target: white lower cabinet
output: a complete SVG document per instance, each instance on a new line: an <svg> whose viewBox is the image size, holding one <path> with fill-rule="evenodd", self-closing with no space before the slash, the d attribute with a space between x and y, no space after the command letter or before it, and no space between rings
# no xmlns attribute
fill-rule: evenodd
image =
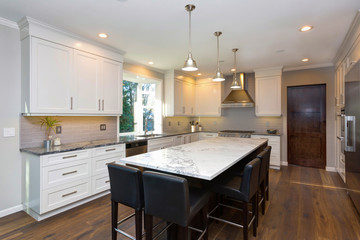
<svg viewBox="0 0 360 240"><path fill-rule="evenodd" d="M272 147L270 159L270 167L273 168L280 169L281 163L281 140L280 142L281 137L280 136L262 135L251 135L251 138L266 139L268 139L268 145Z"/></svg>
<svg viewBox="0 0 360 240"><path fill-rule="evenodd" d="M200 132L199 135L199 140L202 140L210 138L218 137L218 133L202 132Z"/></svg>
<svg viewBox="0 0 360 240"><path fill-rule="evenodd" d="M125 144L119 144L110 146L96 148L62 153L39 156L27 153L22 153L22 157L24 162L24 196L23 201L26 211L30 213L35 219L42 219L42 215L47 214L52 211L75 203L80 200L90 197L110 189L107 164L116 162L120 159L125 157Z"/></svg>
<svg viewBox="0 0 360 240"><path fill-rule="evenodd" d="M148 152L150 152L167 148L172 147L174 144L174 137L163 137L165 138L153 139L148 140Z"/></svg>

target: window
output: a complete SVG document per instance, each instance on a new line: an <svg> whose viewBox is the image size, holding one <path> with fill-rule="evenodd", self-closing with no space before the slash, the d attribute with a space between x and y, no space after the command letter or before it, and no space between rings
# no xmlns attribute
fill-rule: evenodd
<svg viewBox="0 0 360 240"><path fill-rule="evenodd" d="M119 119L119 135L132 134L138 134L147 131L161 132L162 128L161 107L161 81L159 80L145 78L124 72L123 89L123 115Z"/></svg>

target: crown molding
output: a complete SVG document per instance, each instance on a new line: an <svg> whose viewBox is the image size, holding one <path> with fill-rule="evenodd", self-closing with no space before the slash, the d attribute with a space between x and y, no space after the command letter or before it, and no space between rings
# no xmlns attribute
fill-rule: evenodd
<svg viewBox="0 0 360 240"><path fill-rule="evenodd" d="M17 23L4 18L1 18L0 16L0 25L2 25L12 28L19 30L18 24Z"/></svg>
<svg viewBox="0 0 360 240"><path fill-rule="evenodd" d="M360 41L360 8L357 12L355 17L351 24L347 33L342 43L337 52L333 61L336 67L337 66L341 64L341 63L352 49L357 41Z"/></svg>
<svg viewBox="0 0 360 240"><path fill-rule="evenodd" d="M318 68L328 67L332 67L335 65L332 63L324 63L322 64L316 64L303 66L295 67L291 67L285 68L284 67L283 72L291 71L302 70Z"/></svg>

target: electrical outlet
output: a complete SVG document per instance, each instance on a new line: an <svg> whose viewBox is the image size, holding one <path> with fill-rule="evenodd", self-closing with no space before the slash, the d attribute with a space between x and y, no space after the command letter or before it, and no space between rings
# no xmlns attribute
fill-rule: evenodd
<svg viewBox="0 0 360 240"><path fill-rule="evenodd" d="M168 125L169 126L171 126L171 122L169 120Z"/></svg>
<svg viewBox="0 0 360 240"><path fill-rule="evenodd" d="M61 134L62 132L62 127L60 126L56 126L56 134Z"/></svg>
<svg viewBox="0 0 360 240"><path fill-rule="evenodd" d="M179 120L177 124L178 124L179 127L180 125L180 121Z"/></svg>
<svg viewBox="0 0 360 240"><path fill-rule="evenodd" d="M100 124L100 131L105 131L106 129L106 124Z"/></svg>

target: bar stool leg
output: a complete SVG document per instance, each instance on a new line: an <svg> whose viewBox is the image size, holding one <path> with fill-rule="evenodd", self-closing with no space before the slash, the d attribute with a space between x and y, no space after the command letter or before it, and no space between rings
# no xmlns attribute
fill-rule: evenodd
<svg viewBox="0 0 360 240"><path fill-rule="evenodd" d="M188 227L186 227L178 226L179 232L179 239L183 240L187 240L189 239L188 236L189 232L188 234Z"/></svg>
<svg viewBox="0 0 360 240"><path fill-rule="evenodd" d="M116 240L117 238L117 231L116 233L115 228L117 228L118 214L118 203L113 201L111 201L112 211L112 230L111 228L112 236L112 240Z"/></svg>
<svg viewBox="0 0 360 240"><path fill-rule="evenodd" d="M248 203L244 202L243 205L243 227L244 225L243 230L243 238L244 240L248 240Z"/></svg>
<svg viewBox="0 0 360 240"><path fill-rule="evenodd" d="M135 217L136 233L136 239L142 239L142 210L135 210Z"/></svg>
<svg viewBox="0 0 360 240"><path fill-rule="evenodd" d="M255 198L257 198L257 194L253 197L252 202L252 218L254 215L255 219L252 225L253 225L253 235L255 238L257 234L258 218L258 200Z"/></svg>
<svg viewBox="0 0 360 240"><path fill-rule="evenodd" d="M264 185L266 185L265 180L261 183L261 196L263 200L261 206L262 204L261 208L262 206L262 215L266 214L265 213L265 211L266 205L265 207L266 197L265 190L266 186Z"/></svg>
<svg viewBox="0 0 360 240"><path fill-rule="evenodd" d="M152 237L153 233L152 235L153 225L153 217L150 215L145 214L145 223L144 223L146 230L145 228L146 234L145 233L146 237L146 240L152 240ZM140 238L141 240L141 237Z"/></svg>
<svg viewBox="0 0 360 240"><path fill-rule="evenodd" d="M208 224L208 219L207 215L208 211L208 207L207 205L203 207L202 212L203 230L204 228L206 231L203 237L204 240L208 240L208 228L207 230Z"/></svg>

